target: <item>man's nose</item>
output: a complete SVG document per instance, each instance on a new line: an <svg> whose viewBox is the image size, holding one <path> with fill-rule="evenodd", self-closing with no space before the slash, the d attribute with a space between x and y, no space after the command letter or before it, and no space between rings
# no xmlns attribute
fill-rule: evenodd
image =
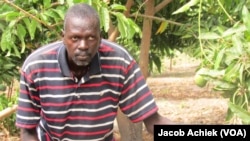
<svg viewBox="0 0 250 141"><path fill-rule="evenodd" d="M82 39L81 41L80 39L79 47L77 48L82 49L87 49L88 48L87 43L86 41Z"/></svg>

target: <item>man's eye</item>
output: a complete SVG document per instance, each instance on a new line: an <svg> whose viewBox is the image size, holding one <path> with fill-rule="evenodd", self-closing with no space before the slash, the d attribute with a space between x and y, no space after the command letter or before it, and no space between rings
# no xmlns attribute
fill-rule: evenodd
<svg viewBox="0 0 250 141"><path fill-rule="evenodd" d="M92 40L96 39L92 36L91 36L87 39Z"/></svg>
<svg viewBox="0 0 250 141"><path fill-rule="evenodd" d="M76 37L72 37L73 42L74 41L76 41L80 38Z"/></svg>

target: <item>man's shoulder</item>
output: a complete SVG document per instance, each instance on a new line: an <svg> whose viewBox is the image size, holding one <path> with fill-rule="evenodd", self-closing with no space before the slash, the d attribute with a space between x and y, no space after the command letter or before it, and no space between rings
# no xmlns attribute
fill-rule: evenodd
<svg viewBox="0 0 250 141"><path fill-rule="evenodd" d="M99 51L99 52L104 55L106 55L110 57L124 57L129 59L133 59L132 58L130 54L125 47L117 43L104 39L103 38L100 46Z"/></svg>
<svg viewBox="0 0 250 141"><path fill-rule="evenodd" d="M47 59L53 59L53 56L56 57L58 52L58 49L63 45L62 41L55 41L57 42L50 43L42 46L33 51L25 60L24 64L22 65L24 66L30 63L37 61L43 61Z"/></svg>
<svg viewBox="0 0 250 141"><path fill-rule="evenodd" d="M57 41L57 42L50 43L46 45L44 45L38 48L29 55L27 59L30 58L35 58L33 57L38 58L40 58L38 57L45 54L49 54L55 52L62 44L62 42L61 41Z"/></svg>
<svg viewBox="0 0 250 141"><path fill-rule="evenodd" d="M110 41L105 39L102 39L100 49L102 50L106 49L108 51L112 51L119 50L117 51L122 50L125 48L123 46L115 42Z"/></svg>

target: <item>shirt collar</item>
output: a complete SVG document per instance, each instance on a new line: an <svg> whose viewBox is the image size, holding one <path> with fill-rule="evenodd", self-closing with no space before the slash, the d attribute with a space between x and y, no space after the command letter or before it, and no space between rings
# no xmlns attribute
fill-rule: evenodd
<svg viewBox="0 0 250 141"><path fill-rule="evenodd" d="M66 76L71 77L72 75L70 71L68 66L66 53L66 49L65 45L62 44L58 52L58 60L60 69L63 75ZM97 74L101 72L100 59L99 52L97 52L93 58L90 64L90 67L87 74L92 75Z"/></svg>

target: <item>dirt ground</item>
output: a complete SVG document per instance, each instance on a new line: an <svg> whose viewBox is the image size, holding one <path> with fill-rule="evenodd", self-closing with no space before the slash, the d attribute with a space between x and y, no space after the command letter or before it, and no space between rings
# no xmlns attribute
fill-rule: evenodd
<svg viewBox="0 0 250 141"><path fill-rule="evenodd" d="M194 84L194 79L195 71L199 65L195 60L194 62L190 61L185 61L177 65L173 66L171 70L167 69L165 73L158 76L152 76L147 79L148 84L153 93L157 103L160 109L159 112L163 115L178 123L193 124L226 124L225 118L227 109L227 99L222 98L220 94L211 90L208 86L201 88ZM148 133L145 129L143 132L143 137L144 141L153 141L153 136Z"/></svg>

